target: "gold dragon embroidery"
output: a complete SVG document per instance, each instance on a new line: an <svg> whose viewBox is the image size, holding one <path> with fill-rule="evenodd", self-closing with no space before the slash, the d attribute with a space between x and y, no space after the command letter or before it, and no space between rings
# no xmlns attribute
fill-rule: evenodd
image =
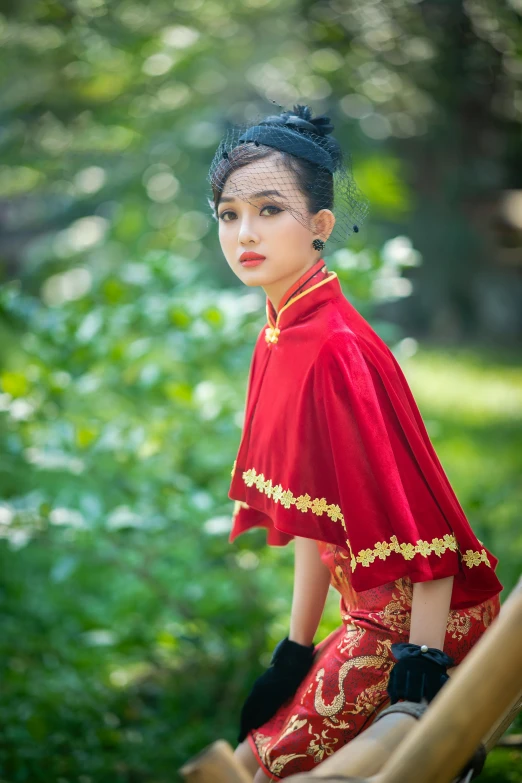
<svg viewBox="0 0 522 783"><path fill-rule="evenodd" d="M313 756L315 763L320 763L325 757L333 754L335 750L334 746L340 741L337 739L328 737L328 728L324 729L320 735L312 731L312 726L309 724L309 733L314 734L314 739L311 740L307 749L307 754Z"/></svg>
<svg viewBox="0 0 522 783"><path fill-rule="evenodd" d="M254 740L261 759L266 768L273 774L279 776L286 764L296 758L305 758L307 754L298 754L292 753L286 754L282 754L272 759L271 755L278 744L282 742L285 737L294 732L304 727L307 723L307 719L299 719L299 715L295 714L290 717L284 730L276 742L269 749L272 737L264 735L258 732L254 732Z"/></svg>
<svg viewBox="0 0 522 783"><path fill-rule="evenodd" d="M323 698L324 668L320 669L316 675L317 686L314 699L314 705L318 714L331 719L343 710L355 714L362 712L371 713L382 699L383 687L387 681L388 673L394 662L383 655L365 655L356 657L344 662L338 671L338 693L330 704L326 704ZM382 670L383 674L382 681L362 691L357 697L354 703L346 703L346 697L343 687L344 681L350 671L354 668L360 669L368 667ZM376 697L380 694L380 698Z"/></svg>

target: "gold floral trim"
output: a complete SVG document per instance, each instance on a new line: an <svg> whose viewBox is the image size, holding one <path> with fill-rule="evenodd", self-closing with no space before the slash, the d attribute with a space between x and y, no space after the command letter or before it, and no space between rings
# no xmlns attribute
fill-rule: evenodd
<svg viewBox="0 0 522 783"><path fill-rule="evenodd" d="M466 565L470 568L477 566L482 562L491 567L491 565L486 552L484 548L480 552L468 549L462 557Z"/></svg>
<svg viewBox="0 0 522 783"><path fill-rule="evenodd" d="M424 557L434 554L439 557L447 551L460 552L455 535L447 533L441 538L434 538L430 541L418 540L415 544L404 542L400 543L395 535L391 536L390 540L377 542L374 547L361 550L355 556L347 538L346 540L351 556L351 567L353 572L358 564L368 568L377 558L383 561L393 552L401 555L406 560L411 560L418 554ZM244 483L249 487L254 486L274 501L281 504L287 509L294 506L303 513L309 511L318 516L325 514L335 522L340 521L346 534L347 532L345 520L340 508L337 504L329 504L325 498L312 498L308 493L295 497L291 490L283 488L281 484L274 485L271 479L266 479L263 473L259 473L252 468L241 473ZM461 557L466 566L470 568L477 566L482 562L491 567L486 550L476 551L468 549ZM235 472L236 460L232 471Z"/></svg>
<svg viewBox="0 0 522 783"><path fill-rule="evenodd" d="M363 566L369 566L377 558L384 560L393 552L400 554L407 560L411 560L417 553L427 558L432 552L440 557L446 550L454 551L458 551L458 544L453 534L445 534L443 538L434 538L432 541L418 540L415 545L411 543L400 543L394 534L389 541L378 542L373 549L369 549L361 550L357 556L357 562L362 563Z"/></svg>
<svg viewBox="0 0 522 783"><path fill-rule="evenodd" d="M331 272L327 278L325 278L318 283L302 292L302 293L293 298L285 305L281 309L277 314L275 325L272 321L270 314L268 303L268 296L266 303L266 312L268 325L265 331L265 340L269 348L273 344L278 342L279 335L281 331L279 327L281 315L291 306L300 299L326 283L337 278L338 276L336 272Z"/></svg>

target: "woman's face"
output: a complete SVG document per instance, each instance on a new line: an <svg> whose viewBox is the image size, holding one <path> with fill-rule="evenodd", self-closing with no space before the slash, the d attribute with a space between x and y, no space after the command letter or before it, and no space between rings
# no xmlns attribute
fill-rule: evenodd
<svg viewBox="0 0 522 783"><path fill-rule="evenodd" d="M330 210L322 210L315 215L309 213L304 196L299 190L294 173L273 155L236 170L228 177L218 205L219 239L223 253L232 271L248 286L262 286L276 308L287 289L321 257L321 253L313 248L312 241L318 237L326 241L335 223L335 217ZM246 267L241 264L240 257L247 250L266 257L258 266ZM284 205L289 205L303 216L304 225ZM277 191L280 195L273 194L254 196L262 191ZM247 197L249 201L242 200L241 196Z"/></svg>

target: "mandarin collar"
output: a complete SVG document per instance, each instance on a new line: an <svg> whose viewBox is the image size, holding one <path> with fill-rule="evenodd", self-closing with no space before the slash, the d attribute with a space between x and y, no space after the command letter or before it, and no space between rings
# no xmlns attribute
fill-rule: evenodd
<svg viewBox="0 0 522 783"><path fill-rule="evenodd" d="M295 293L299 293L299 289L309 288L314 285L328 275L324 259L320 258L308 269L301 275L299 279L292 284L283 295L278 305L278 311L284 306ZM273 319L277 316L271 302L270 311ZM320 271L324 274L319 275Z"/></svg>
<svg viewBox="0 0 522 783"><path fill-rule="evenodd" d="M265 330L265 337L268 347L277 342L282 331L303 316L312 312L323 303L343 293L336 272L331 272L319 282L310 286L292 298L279 311L274 320L274 309L268 297L266 299L266 310L268 326ZM297 283L290 287L287 293L298 287ZM321 258L322 264L317 262L319 270L324 263ZM313 267L305 273L310 276ZM286 293L282 301L287 297Z"/></svg>
<svg viewBox="0 0 522 783"><path fill-rule="evenodd" d="M320 258L295 281L286 291L281 298L278 305L278 312L284 306L295 293L299 293L299 289L304 290L311 287L328 275L324 259ZM276 321L277 315L275 308L267 295L266 301L269 317L269 323ZM318 274L324 270L326 270L322 276Z"/></svg>

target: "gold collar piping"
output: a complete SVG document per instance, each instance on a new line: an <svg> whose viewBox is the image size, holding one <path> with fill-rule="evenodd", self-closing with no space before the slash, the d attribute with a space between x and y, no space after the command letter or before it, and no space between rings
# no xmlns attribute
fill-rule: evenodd
<svg viewBox="0 0 522 783"><path fill-rule="evenodd" d="M269 347L272 344L278 342L278 337L281 330L279 327L280 319L283 313L293 304L308 294L332 280L338 277L336 272L331 272L328 277L322 280L318 283L310 287L292 299L285 305L281 309L278 313L275 324L274 325L270 315L267 298L266 305L265 304L266 309L267 321L269 325L265 330L265 339Z"/></svg>

